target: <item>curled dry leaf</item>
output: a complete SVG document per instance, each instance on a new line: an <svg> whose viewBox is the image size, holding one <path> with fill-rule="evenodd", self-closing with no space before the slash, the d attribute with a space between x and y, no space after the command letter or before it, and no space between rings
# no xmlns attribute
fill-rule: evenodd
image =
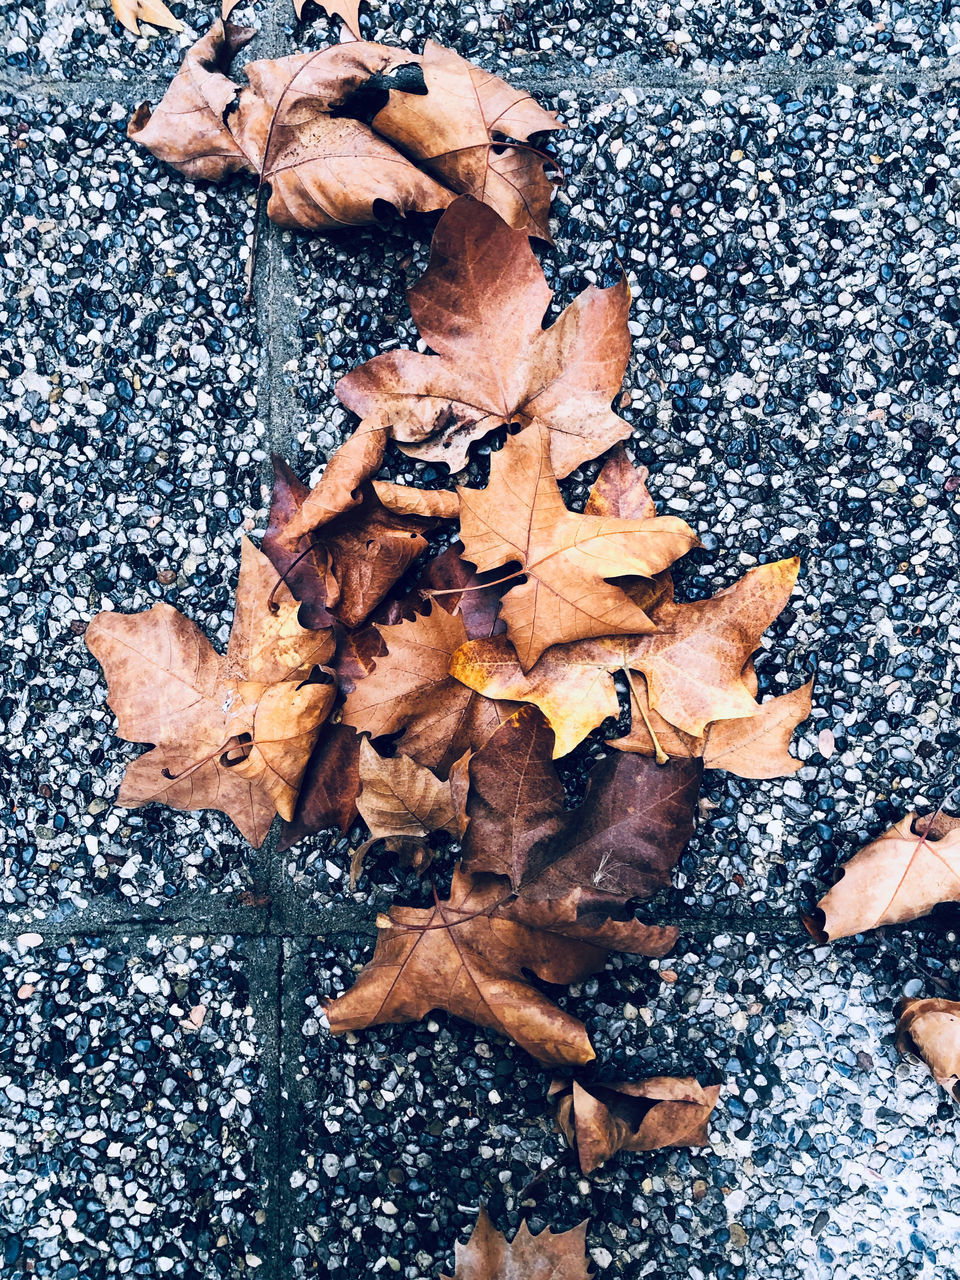
<svg viewBox="0 0 960 1280"><path fill-rule="evenodd" d="M304 620L314 626L330 625L335 620L352 627L362 623L427 547L425 532L458 512L456 494L369 481L366 474L368 458L348 453L346 468L335 453L323 478L334 468L324 505L329 517L294 543L289 534L310 498L323 487L323 479L312 494L280 457L273 457L275 477L270 517L262 548L304 606Z"/></svg>
<svg viewBox="0 0 960 1280"><path fill-rule="evenodd" d="M141 105L130 122L128 136L189 176L216 180L246 170L270 190L267 214L281 226L304 230L336 229L380 222L382 205L403 214L442 210L461 192L479 193L519 225L537 231L545 220L551 192L541 155L534 164L529 147L501 147L498 130L513 127L516 138L526 129L557 129L561 124L526 95L431 42L422 56L360 40L311 52L249 63L244 69L248 84L243 89L226 74L237 51L252 38L253 31L218 20L187 54L184 63L155 112ZM387 100L370 125L359 116L368 111L371 92ZM490 108L503 112L499 121L487 120ZM457 149L467 139L467 151Z"/></svg>
<svg viewBox="0 0 960 1280"><path fill-rule="evenodd" d="M358 808L374 839L392 836L411 836L424 837L433 832L443 830L459 836L459 823L449 781L443 781L408 757L400 755L392 758L381 757L365 739L361 744L359 769L361 785Z"/></svg>
<svg viewBox="0 0 960 1280"><path fill-rule="evenodd" d="M388 429L403 451L424 461L446 463L453 472L465 467L469 445L505 423L540 424L549 432L549 447L554 473L562 477L630 433L630 426L609 407L622 381L631 349L627 321L630 294L625 279L607 289L590 286L545 330L541 325L552 295L524 232L511 229L490 207L461 198L446 211L435 230L428 270L407 296L419 333L436 354L405 350L382 353L342 378L335 389L341 401L367 421Z"/></svg>
<svg viewBox="0 0 960 1280"><path fill-rule="evenodd" d="M953 827L940 838L918 834L918 823L923 822L912 812L877 839L860 850L841 870L841 877L831 890L818 902L815 914L804 922L817 940L833 940L889 924L904 922L924 916L940 903L960 900L960 826Z"/></svg>
<svg viewBox="0 0 960 1280"><path fill-rule="evenodd" d="M518 562L526 581L506 591L500 610L523 671L528 671L548 646L598 636L653 631L654 625L644 611L608 579L627 575L651 578L699 543L688 524L674 517L621 519L568 512L550 463L548 430L535 424L508 439L502 450L491 457L490 482L484 490L460 488L461 534L466 556L483 573Z"/></svg>
<svg viewBox="0 0 960 1280"><path fill-rule="evenodd" d="M513 1241L509 1243L505 1236L494 1228L485 1209L481 1207L469 1240L465 1245L457 1242L455 1248L456 1265L454 1277L441 1277L441 1280L589 1280L590 1273L586 1253L586 1221L567 1231L554 1233L549 1228L534 1236L523 1221Z"/></svg>
<svg viewBox="0 0 960 1280"><path fill-rule="evenodd" d="M645 1081L583 1084L576 1081L553 1080L548 1093L554 1100L558 1125L578 1157L582 1173L590 1173L619 1151L649 1151L667 1147L708 1146L707 1125L720 1093L720 1085L703 1088L695 1078L656 1077Z"/></svg>
<svg viewBox="0 0 960 1280"><path fill-rule="evenodd" d="M114 14L122 26L135 35L141 35L139 22L143 21L155 27L177 32L184 28L162 0L111 0L111 6Z"/></svg>
<svg viewBox="0 0 960 1280"><path fill-rule="evenodd" d="M573 900L580 913L608 910L631 898L648 897L669 884L671 872L692 835L701 771L699 760L675 760L662 767L641 756L614 756L598 762L589 773L585 799L575 810L564 809L564 791L552 765L552 733L538 709L526 706L507 720L471 758L469 772L471 788L467 803L468 825L464 842L464 867L508 876L525 901Z"/></svg>
<svg viewBox="0 0 960 1280"><path fill-rule="evenodd" d="M466 777L468 754L452 766L448 780L444 781L406 756L382 758L364 738L360 749L359 770L361 791L356 805L370 832L370 838L356 849L351 860L351 887L355 884L370 848L379 840L385 840L389 850L403 853L407 863L420 873L432 862L433 852L424 841L433 833L444 831L459 839L465 827Z"/></svg>
<svg viewBox="0 0 960 1280"><path fill-rule="evenodd" d="M939 1084L960 1102L960 1003L940 998L906 1000L901 1007L897 1028L897 1048L903 1054L911 1053L923 1059Z"/></svg>
<svg viewBox="0 0 960 1280"><path fill-rule="evenodd" d="M459 868L453 877L450 898L429 909L393 908L388 917L381 917L375 953L350 990L325 1006L333 1034L385 1023L400 1023L419 1019L439 1008L474 1024L504 1033L543 1064L581 1064L596 1056L580 1020L555 1005L526 975L531 974L544 982L567 985L602 969L611 950L658 956L666 954L676 940L676 930L629 922L584 923L577 920L575 900L529 903L512 898L508 882L497 876L473 876Z"/></svg>
<svg viewBox="0 0 960 1280"><path fill-rule="evenodd" d="M331 632L305 630L297 620L299 605L281 584L271 563L244 538L234 620L226 656L219 656L196 626L164 602L138 615L101 612L86 631L86 644L104 669L120 735L128 741L156 744L127 768L117 802L129 808L156 802L187 810L213 808L225 812L254 845L260 846L276 813L291 819L307 759L334 702L336 685L326 666L335 651ZM267 605L273 591L276 613Z"/></svg>
<svg viewBox="0 0 960 1280"><path fill-rule="evenodd" d="M398 748L418 763L435 771L443 779L453 764L467 749L478 749L512 709L478 695L448 674L452 655L467 638L463 617L433 603L426 613L396 625L377 627L388 653L376 659L375 670L347 696L343 711L343 721L374 738L399 733Z"/></svg>

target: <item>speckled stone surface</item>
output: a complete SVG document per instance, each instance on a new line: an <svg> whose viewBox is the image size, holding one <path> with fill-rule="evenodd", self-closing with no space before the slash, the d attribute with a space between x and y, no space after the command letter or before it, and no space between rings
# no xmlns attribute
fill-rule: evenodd
<svg viewBox="0 0 960 1280"><path fill-rule="evenodd" d="M948 2L722 3L366 4L364 34L417 49L431 35L534 92L570 126L552 142L565 174L554 205L555 247L540 254L559 306L624 267L631 283L634 352L620 404L661 510L687 518L704 542L678 575L688 597L710 594L761 561L799 552L803 576L757 663L762 690L780 693L815 674L814 713L796 741L804 767L793 779L754 783L708 774L698 832L668 889L643 914L681 922L682 942L659 964L624 959L562 999L589 1024L601 1078L687 1072L723 1086L707 1150L622 1156L584 1180L550 1124L544 1072L505 1042L445 1017L333 1040L318 1008L370 954L375 912L429 892L374 854L355 893L348 890L349 841L325 833L287 851L251 851L224 817L112 806L130 746L121 741L81 632L98 609L138 610L167 599L226 645L241 535L263 532L273 449L313 478L354 421L334 398L337 377L386 346L417 342L403 294L425 266L429 221L328 239L264 230L252 310L240 301L254 201L250 184L190 184L126 141L126 119L138 101L155 100L214 8L173 4L184 34L126 34L101 0L0 4L0 280L0 758L5 846L0 874L0 1257L12 1278L390 1276L437 1280L483 1201L501 1229L592 1220L587 1242L598 1274L634 1280L933 1280L960 1274L960 1218L951 1200L958 1113L920 1065L895 1055L894 1008L903 995L960 995L955 907L923 924L816 949L798 919L862 841L911 809L936 804L960 779L960 587L955 546L960 518L960 239L955 208L960 171L960 9ZM321 45L334 28L316 8L301 26L280 0L233 14L261 26L254 57ZM437 486L447 475L391 453L389 473ZM564 762L575 795L595 745ZM586 467L565 484L575 508L596 471ZM487 449L479 448L466 478L483 484Z"/></svg>

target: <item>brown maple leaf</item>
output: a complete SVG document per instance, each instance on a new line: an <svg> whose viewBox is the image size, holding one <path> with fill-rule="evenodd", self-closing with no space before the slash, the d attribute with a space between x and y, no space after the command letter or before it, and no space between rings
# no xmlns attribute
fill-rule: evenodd
<svg viewBox="0 0 960 1280"><path fill-rule="evenodd" d="M708 1146L707 1125L720 1093L720 1085L703 1088L695 1078L655 1077L644 1081L582 1084L577 1081L553 1080L547 1095L554 1099L558 1125L578 1157L582 1172L588 1174L621 1150L645 1152L667 1147Z"/></svg>
<svg viewBox="0 0 960 1280"><path fill-rule="evenodd" d="M374 955L349 991L326 1005L325 1011L334 1035L383 1023L400 1023L418 1019L439 1008L474 1024L504 1033L544 1064L582 1064L596 1057L582 1022L557 1006L531 982L528 972L544 982L567 985L602 969L611 949L661 957L675 943L676 930L628 922L579 923L574 900L528 903L511 898L508 882L497 876L473 876L459 869L454 875L449 898L430 909L392 908L389 917L378 918L379 935Z"/></svg>
<svg viewBox="0 0 960 1280"><path fill-rule="evenodd" d="M326 665L334 654L332 633L306 630L297 621L299 605L282 585L268 559L244 538L233 626L226 656L219 656L193 622L163 602L140 614L99 613L87 627L86 643L104 670L120 736L129 741L155 744L127 768L117 803L130 808L157 801L185 810L212 808L225 812L254 845L260 846L276 813L291 819L304 767L335 699L336 685ZM275 612L267 603L273 593Z"/></svg>
<svg viewBox="0 0 960 1280"><path fill-rule="evenodd" d="M138 37L141 33L139 24L140 20L154 27L177 32L183 30L183 24L178 21L162 0L111 0L111 6L114 14L123 27Z"/></svg>
<svg viewBox="0 0 960 1280"><path fill-rule="evenodd" d="M482 1205L469 1240L465 1245L457 1242L455 1248L456 1266L453 1278L444 1276L440 1280L589 1280L590 1273L585 1249L586 1221L571 1230L556 1233L547 1229L534 1237L524 1220L511 1243L494 1227Z"/></svg>
<svg viewBox="0 0 960 1280"><path fill-rule="evenodd" d="M399 733L398 748L405 754L445 779L452 765L467 749L478 749L511 710L493 700L481 697L448 675L452 654L468 638L463 618L434 602L427 612L393 626L377 627L388 653L376 659L375 669L348 694L343 709L343 721L374 738Z"/></svg>
<svg viewBox="0 0 960 1280"><path fill-rule="evenodd" d="M534 707L523 707L505 720L471 758L469 768L470 787L466 803L467 826L463 851L463 866L469 870L490 872L509 877L515 889L539 871L563 827L564 789L552 765L553 733L542 714Z"/></svg>
<svg viewBox="0 0 960 1280"><path fill-rule="evenodd" d="M815 914L804 922L818 941L833 940L886 925L912 920L927 915L937 904L960 900L960 824L951 827L940 838L920 833L923 820L909 813L880 837L863 848L842 867L840 879L818 903Z"/></svg>
<svg viewBox="0 0 960 1280"><path fill-rule="evenodd" d="M290 530L312 495L283 460L274 455L275 478L270 516L262 547L295 595L304 603L304 621L313 626L331 625L333 619L352 627L361 624L429 545L423 533L457 512L457 495L442 491L429 491L368 481L362 473L343 476L338 466L335 491L345 503L341 511L331 511L328 520L291 546ZM339 500L331 495L329 508Z"/></svg>
<svg viewBox="0 0 960 1280"><path fill-rule="evenodd" d="M623 751L655 756L656 748L651 734L652 730L662 751L670 757L692 756L701 758L705 769L724 770L744 778L761 779L790 775L802 767L803 762L788 753L795 727L810 715L813 684L812 680L794 690L761 703L751 716L713 722L707 726L703 737L697 738L673 727L651 708L644 678L637 673L630 681L631 711L630 733L607 744ZM743 674L743 682L755 698L757 689L752 660Z"/></svg>
<svg viewBox="0 0 960 1280"><path fill-rule="evenodd" d="M671 884L671 873L692 836L701 779L701 762L693 759L674 759L663 765L640 755L612 755L591 768L583 804L565 814L564 829L546 865L522 889L528 900L555 899L575 892L581 912L608 911L626 899L648 897Z"/></svg>
<svg viewBox="0 0 960 1280"><path fill-rule="evenodd" d="M425 837L435 831L445 831L459 837L461 825L449 780L440 780L430 771L406 756L382 757L365 738L360 747L360 769L361 791L358 800L358 808L374 839L395 836Z"/></svg>
<svg viewBox="0 0 960 1280"><path fill-rule="evenodd" d="M630 576L652 578L699 542L688 524L676 518L621 519L569 512L565 506L550 463L548 431L542 425L534 425L509 438L501 451L491 456L490 481L484 490L460 488L461 534L466 556L483 573L517 562L526 581L506 591L500 610L523 671L528 671L548 646L591 637L653 631L654 623L610 578Z"/></svg>
<svg viewBox="0 0 960 1280"><path fill-rule="evenodd" d="M903 1054L911 1053L924 1060L938 1083L960 1103L960 1003L940 998L905 1000L901 1006L897 1027L897 1048Z"/></svg>
<svg viewBox="0 0 960 1280"><path fill-rule="evenodd" d="M650 518L656 515L656 507L646 485L649 473L646 467L639 467L631 462L622 444L617 444L611 451L591 490L584 508L585 514L627 519L638 518Z"/></svg>
<svg viewBox="0 0 960 1280"><path fill-rule="evenodd" d="M370 837L355 850L351 862L351 887L355 884L370 848L382 839L388 850L404 855L405 862L421 874L432 861L434 852L426 842L432 833L443 831L459 839L466 825L465 807L469 753L453 764L448 780L440 780L430 771L406 756L383 757L374 750L367 739L363 739L360 750L359 769L361 789L356 805L370 832Z"/></svg>
<svg viewBox="0 0 960 1280"><path fill-rule="evenodd" d="M291 819L284 822L278 851L283 852L292 847L305 837L327 828L338 827L345 835L358 819L357 799L360 787L359 766L360 737L349 725L327 723L310 757L302 777L296 805Z"/></svg>
<svg viewBox="0 0 960 1280"><path fill-rule="evenodd" d="M799 559L795 557L752 568L734 585L703 601L681 603L663 599L650 611L657 628L654 634L639 636L628 650L626 664L646 677L649 705L671 725L694 737L701 737L710 722L756 715L758 705L744 678L745 665L758 648L764 631L782 611L793 589L799 569Z"/></svg>
<svg viewBox="0 0 960 1280"><path fill-rule="evenodd" d="M550 241L548 211L554 188L545 171L555 164L541 149L526 145L533 135L565 128L556 115L541 108L530 95L467 61L451 50L429 39L418 62L427 92L422 95L391 90L387 104L375 116L371 125L424 167L448 189L468 195L494 209L508 225Z"/></svg>
<svg viewBox="0 0 960 1280"><path fill-rule="evenodd" d="M403 451L421 460L446 463L453 472L465 467L469 445L505 423L541 423L549 433L550 454L556 476L564 476L630 433L630 426L609 407L622 381L631 348L627 323L629 291L625 280L607 289L590 286L545 330L541 324L552 295L525 233L511 229L487 206L465 199L456 201L442 216L434 234L428 270L407 295L420 334L436 354L404 350L381 353L342 378L335 387L340 400L366 421L388 429Z"/></svg>
<svg viewBox="0 0 960 1280"><path fill-rule="evenodd" d="M469 761L470 790L465 808L469 822L463 844L463 867L506 876L526 900L573 899L582 915L592 911L609 911L630 898L647 897L670 884L671 871L692 836L701 769L699 760L675 760L662 767L641 756L612 756L596 764L589 773L584 801L574 809L566 811L564 791L551 761L553 734L539 710L526 706L505 721Z"/></svg>

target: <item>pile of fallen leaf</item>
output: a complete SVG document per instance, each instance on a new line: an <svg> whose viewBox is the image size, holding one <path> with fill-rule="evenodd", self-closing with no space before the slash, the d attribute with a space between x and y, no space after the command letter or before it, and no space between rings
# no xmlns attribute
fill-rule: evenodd
<svg viewBox="0 0 960 1280"><path fill-rule="evenodd" d="M244 539L232 634L222 657L194 624L163 602L140 614L100 613L86 638L105 671L121 736L153 747L127 767L119 802L221 809L257 845L280 814L284 847L323 829L367 830L355 844L353 879L374 841L421 872L446 848L459 854L448 895L426 909L398 907L380 919L376 952L351 989L325 1008L334 1033L417 1019L438 1008L510 1037L543 1064L568 1070L549 1087L559 1125L588 1171L619 1150L702 1143L718 1091L687 1078L591 1083L568 1074L596 1056L582 1023L545 994L536 980L566 986L602 969L610 951L663 957L678 931L635 921L629 905L664 888L692 833L702 770L720 768L754 779L790 773L800 766L786 751L794 726L810 712L810 685L760 703L751 656L791 595L797 561L763 564L708 600L677 600L670 567L698 542L685 521L656 513L643 469L633 465L620 443L630 429L611 409L629 353L626 284L587 289L546 328L541 323L552 296L524 231L511 228L489 207L465 197L451 205L436 228L428 270L409 295L414 319L434 354L392 350L350 372L336 392L363 420L309 491L280 459L262 551ZM431 490L376 480L390 439L414 456L463 463L470 444L505 427L504 444L490 453L487 487ZM555 762L621 715L618 681L631 710L629 727L590 771L583 801L571 808ZM567 509L557 478L607 452L582 512ZM449 544L420 566L434 533Z"/></svg>

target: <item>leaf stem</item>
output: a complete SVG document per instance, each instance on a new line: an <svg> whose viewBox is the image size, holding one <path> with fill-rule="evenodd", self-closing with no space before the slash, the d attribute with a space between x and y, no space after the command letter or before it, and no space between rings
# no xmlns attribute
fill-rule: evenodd
<svg viewBox="0 0 960 1280"><path fill-rule="evenodd" d="M435 597L456 594L463 594L469 592L482 590L514 580L525 575L526 570L520 569L502 578L486 583L471 586L447 589L430 589L424 590L420 593L426 597Z"/></svg>
<svg viewBox="0 0 960 1280"><path fill-rule="evenodd" d="M656 763L662 766L669 762L669 757L663 748L654 730L639 694L628 666L624 663L622 670L627 680L635 704L643 720L654 746Z"/></svg>
<svg viewBox="0 0 960 1280"><path fill-rule="evenodd" d="M275 614L279 611L279 606L276 602L275 597L281 586L288 586L287 578L307 556L321 549L321 544L311 539L307 546L282 572L273 587L268 598L267 606L270 613Z"/></svg>

